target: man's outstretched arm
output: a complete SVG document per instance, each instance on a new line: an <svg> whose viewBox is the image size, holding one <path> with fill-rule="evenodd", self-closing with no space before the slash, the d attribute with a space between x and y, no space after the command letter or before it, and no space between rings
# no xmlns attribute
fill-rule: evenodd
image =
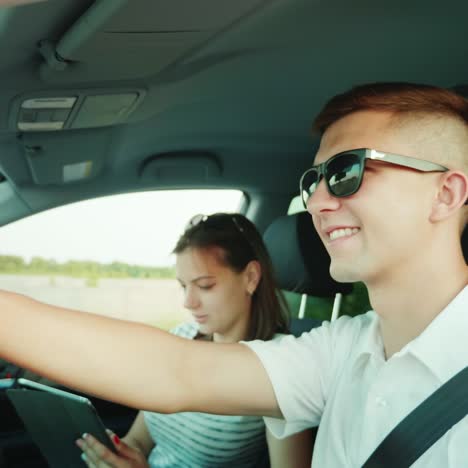
<svg viewBox="0 0 468 468"><path fill-rule="evenodd" d="M271 384L265 370L253 351L241 344L217 344L187 340L149 326L99 316L48 305L18 294L0 291L0 356L18 365L29 369L64 385L136 408L160 412L198 411L215 413L281 416Z"/></svg>

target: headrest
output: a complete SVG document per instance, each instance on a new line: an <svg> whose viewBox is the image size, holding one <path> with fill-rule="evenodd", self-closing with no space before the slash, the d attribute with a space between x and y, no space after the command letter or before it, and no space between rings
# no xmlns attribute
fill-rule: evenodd
<svg viewBox="0 0 468 468"><path fill-rule="evenodd" d="M281 289L321 297L334 297L337 292L348 293L352 291L352 283L338 283L332 279L329 272L330 258L313 225L311 217L307 212L301 212L293 215L283 216L275 220L266 230L263 238L272 260L277 280Z"/></svg>

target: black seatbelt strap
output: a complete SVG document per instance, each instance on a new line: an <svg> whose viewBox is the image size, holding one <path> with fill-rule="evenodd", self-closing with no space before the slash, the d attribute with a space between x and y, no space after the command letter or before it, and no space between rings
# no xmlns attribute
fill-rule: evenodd
<svg viewBox="0 0 468 468"><path fill-rule="evenodd" d="M363 466L363 468L402 468L409 467L451 428L468 414L468 366L444 384L419 405L394 428L376 449Z"/></svg>

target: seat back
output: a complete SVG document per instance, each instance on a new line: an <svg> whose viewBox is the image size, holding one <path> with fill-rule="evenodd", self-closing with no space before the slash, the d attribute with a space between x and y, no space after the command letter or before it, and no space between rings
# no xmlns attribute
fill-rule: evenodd
<svg viewBox="0 0 468 468"><path fill-rule="evenodd" d="M291 334L297 337L301 336L305 332L307 332L314 328L321 326L322 320L314 318L304 317L306 318L296 318L294 317L290 319L290 325L289 329Z"/></svg>
<svg viewBox="0 0 468 468"><path fill-rule="evenodd" d="M266 230L263 237L272 260L277 280L281 289L298 293L322 297L333 297L337 293L350 293L353 285L349 283L338 283L330 275L330 258L312 222L311 216L306 212L301 212L296 214L283 216L276 219Z"/></svg>

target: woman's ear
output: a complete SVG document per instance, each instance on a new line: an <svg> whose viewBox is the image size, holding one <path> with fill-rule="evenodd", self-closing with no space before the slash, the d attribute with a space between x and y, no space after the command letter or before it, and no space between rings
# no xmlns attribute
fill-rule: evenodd
<svg viewBox="0 0 468 468"><path fill-rule="evenodd" d="M245 277L246 281L246 291L249 296L252 296L256 290L260 281L262 274L260 262L256 260L251 260L247 265L244 270Z"/></svg>
<svg viewBox="0 0 468 468"><path fill-rule="evenodd" d="M430 219L430 221L435 222L441 221L451 216L464 205L468 197L468 177L462 171L449 171L443 174L441 182L433 204Z"/></svg>

